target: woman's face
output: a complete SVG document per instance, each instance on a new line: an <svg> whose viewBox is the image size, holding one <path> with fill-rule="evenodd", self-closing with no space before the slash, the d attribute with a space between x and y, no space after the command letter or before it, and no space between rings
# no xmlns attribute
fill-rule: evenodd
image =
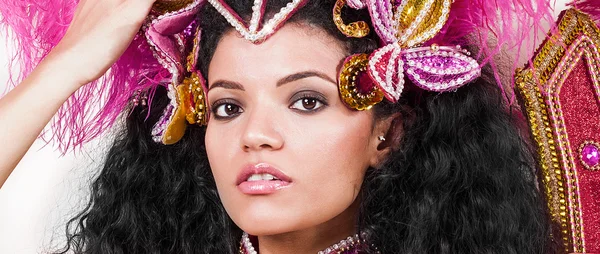
<svg viewBox="0 0 600 254"><path fill-rule="evenodd" d="M357 197L367 168L375 161L379 133L373 133L373 116L371 111L354 111L347 108L340 99L336 82L338 70L347 54L341 44L321 30L304 25L287 24L266 41L260 44L253 44L238 36L237 32L227 32L219 43L209 67L208 76L209 91L208 99L212 114L206 131L206 147L210 164L223 205L234 222L243 230L254 235L271 235L307 229L330 221L341 214L346 214Z"/></svg>

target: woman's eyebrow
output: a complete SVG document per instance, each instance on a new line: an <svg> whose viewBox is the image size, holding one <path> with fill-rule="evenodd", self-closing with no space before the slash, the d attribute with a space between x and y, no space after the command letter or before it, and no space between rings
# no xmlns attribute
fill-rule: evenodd
<svg viewBox="0 0 600 254"><path fill-rule="evenodd" d="M305 71L291 74L279 80L276 85L278 87L299 80L311 77L317 77L337 85L337 82L332 79L325 74L321 72L317 71ZM231 89L245 91L244 87L240 83L232 81L222 80L217 80L210 86L209 91L216 87L220 87L226 89Z"/></svg>
<svg viewBox="0 0 600 254"><path fill-rule="evenodd" d="M337 85L336 81L332 79L324 73L317 71L302 71L304 72L300 72L289 75L281 79L277 82L276 86L279 87L288 83L302 79L312 77L317 77Z"/></svg>
<svg viewBox="0 0 600 254"><path fill-rule="evenodd" d="M213 88L220 87L226 89L233 89L238 90L245 91L244 87L239 83L237 82L222 80L217 80L212 84L208 90L209 91L213 89Z"/></svg>

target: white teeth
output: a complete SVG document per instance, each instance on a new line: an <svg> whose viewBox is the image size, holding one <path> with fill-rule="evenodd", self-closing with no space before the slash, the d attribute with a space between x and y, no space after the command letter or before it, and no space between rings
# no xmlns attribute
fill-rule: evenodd
<svg viewBox="0 0 600 254"><path fill-rule="evenodd" d="M262 174L263 181L264 180L271 180L275 179L275 177L269 174Z"/></svg>
<svg viewBox="0 0 600 254"><path fill-rule="evenodd" d="M279 179L270 174L266 173L262 173L264 174L254 174L249 177L248 177L247 181L259 181L264 180L268 181L273 180L279 180Z"/></svg>
<svg viewBox="0 0 600 254"><path fill-rule="evenodd" d="M247 180L248 181L257 181L262 180L262 178L260 174L254 174L250 176Z"/></svg>

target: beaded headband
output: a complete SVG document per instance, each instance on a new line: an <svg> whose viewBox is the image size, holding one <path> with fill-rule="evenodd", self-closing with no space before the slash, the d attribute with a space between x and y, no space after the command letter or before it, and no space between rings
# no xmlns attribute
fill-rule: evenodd
<svg viewBox="0 0 600 254"><path fill-rule="evenodd" d="M274 33L300 8L309 0L294 0L290 2L285 6L269 20L263 23L261 23L263 19L267 0L254 0L254 4L252 8L253 11L249 26L247 26L241 17L222 0L208 0L209 3L215 7L215 8L245 39L254 43L259 43L265 40Z"/></svg>
<svg viewBox="0 0 600 254"><path fill-rule="evenodd" d="M407 78L418 88L436 92L452 91L468 83L480 75L480 66L490 62L496 78L501 83L500 72L491 60L504 48L532 55L533 49L525 45L530 34L521 32L541 27L543 22L551 19L551 9L547 0L506 0L502 1L472 0L337 0L332 11L332 21L345 36L362 38L374 30L380 40L380 47L370 54L356 54L346 58L340 71L338 81L340 96L348 107L358 110L366 110L385 99L394 102L400 98ZM165 87L170 101L152 131L153 140L165 144L172 144L181 139L188 124L205 125L210 117L206 102L206 83L200 72L196 69L202 28L197 24L197 16L201 8L215 8L242 37L253 43L262 43L278 30L292 15L306 4L309 0L291 0L270 19L265 20L266 0L254 0L251 17L248 23L222 0L157 0L143 27L123 55L103 78L78 90L59 111L52 123L52 140L58 140L58 148L64 152L88 142L108 130L129 105L153 105L144 101L152 100L154 91L161 86ZM0 1L0 25L11 30L10 36L17 42L14 59L19 65L20 75L12 80L16 83L24 78L58 43L66 31L79 0L23 0L19 1ZM372 28L364 20L344 24L343 8L366 9L370 15ZM471 57L469 53L456 45L476 45L479 55ZM471 35L474 40L464 40Z"/></svg>

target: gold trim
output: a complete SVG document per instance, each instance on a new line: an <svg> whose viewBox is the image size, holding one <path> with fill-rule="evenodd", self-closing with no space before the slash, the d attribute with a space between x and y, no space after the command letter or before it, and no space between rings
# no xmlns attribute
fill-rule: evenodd
<svg viewBox="0 0 600 254"><path fill-rule="evenodd" d="M180 104L180 107L186 107L186 118L189 124L197 124L201 126L206 125L208 121L208 107L206 106L206 102L205 87L203 78L196 72L192 72L189 77L188 77L182 82L182 86L187 88L187 90L182 90L179 97L183 100Z"/></svg>
<svg viewBox="0 0 600 254"><path fill-rule="evenodd" d="M567 155L572 154L566 133L557 137L556 134L566 132L559 130L553 131L552 124L560 124L562 117L558 117L559 123L552 123L550 111L545 102L554 102L558 114L560 114L560 103L558 98L553 97L551 89L559 87L563 84L559 81L549 85L553 73L570 71L569 67L558 70L559 64L563 61L573 61L576 55L566 55L568 48L572 46L585 47L585 45L578 46L572 44L583 35L595 42L600 42L600 32L591 19L585 13L572 9L563 12L557 26L558 32L551 35L539 49L532 61L533 65L523 70L518 70L515 78L516 84L532 134L539 155L538 162L542 172L541 180L548 202L549 209L553 220L559 223L566 252L585 252L585 244L577 186L577 177L572 159ZM563 146L562 153L556 146ZM572 182L567 183L567 176ZM563 165L568 172L563 170ZM592 58L587 61L594 61Z"/></svg>
<svg viewBox="0 0 600 254"><path fill-rule="evenodd" d="M571 45L580 34L585 34L593 40L596 41L600 40L600 32L593 21L585 14L574 9L570 9L563 12L558 24L558 33L548 35L550 38L539 48L537 53L533 60L533 69L537 70L538 76L538 81L542 84L546 84L555 69L565 53L566 45Z"/></svg>
<svg viewBox="0 0 600 254"><path fill-rule="evenodd" d="M539 89L533 80L533 75L531 70L522 70L518 72L516 79L516 86L519 91L526 115L527 116L534 141L537 145L538 162L542 172L541 179L548 203L550 213L554 221L560 225L563 240L568 251L570 239L570 232L569 228L570 220L567 209L567 203L564 186L567 186L562 175L562 170L560 166L553 135L546 107L543 97Z"/></svg>

